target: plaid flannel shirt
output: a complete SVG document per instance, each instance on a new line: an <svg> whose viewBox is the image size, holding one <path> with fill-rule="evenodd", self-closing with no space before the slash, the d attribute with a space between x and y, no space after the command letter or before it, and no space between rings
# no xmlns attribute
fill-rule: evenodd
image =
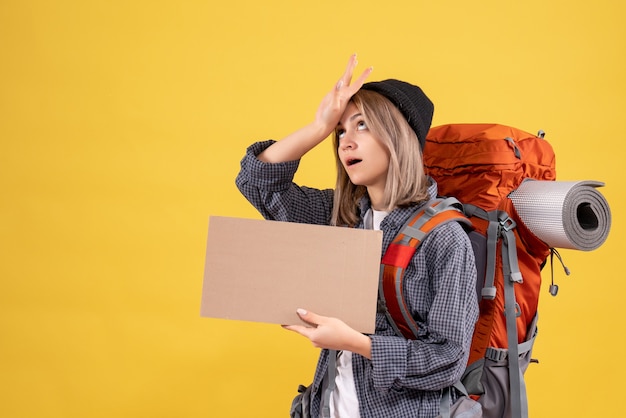
<svg viewBox="0 0 626 418"><path fill-rule="evenodd" d="M478 316L474 255L467 235L459 224L453 222L440 225L426 238L415 254L405 272L404 291L406 302L419 327L419 334L417 340L408 340L396 335L384 314L377 313L375 334L371 335L372 345L372 360L353 353L353 369L361 417L367 418L436 417L439 413L442 390L458 381L466 366L475 322ZM268 163L262 162L255 157L275 141L271 140L252 144L241 162L241 169L236 181L237 187L266 219L313 224L329 224L333 205L333 191L297 186L292 180L300 162ZM383 252L417 207L394 209L382 222L383 240ZM321 350L313 383L311 416L319 417L322 383L327 370L329 350ZM371 203L365 197L360 204L361 215L365 214ZM431 198L437 195L437 186L433 179L429 188ZM363 228L363 218L357 227Z"/></svg>

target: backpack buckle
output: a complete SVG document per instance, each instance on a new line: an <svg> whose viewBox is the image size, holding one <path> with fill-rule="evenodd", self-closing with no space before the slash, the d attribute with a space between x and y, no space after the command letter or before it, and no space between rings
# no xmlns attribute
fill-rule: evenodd
<svg viewBox="0 0 626 418"><path fill-rule="evenodd" d="M485 354L485 358L486 358L495 362L505 361L508 357L508 350L504 349L497 348L491 347L487 347L486 353Z"/></svg>
<svg viewBox="0 0 626 418"><path fill-rule="evenodd" d="M502 231L508 232L516 228L516 222L511 218L504 211L505 218L504 216L500 217L499 218L499 223Z"/></svg>
<svg viewBox="0 0 626 418"><path fill-rule="evenodd" d="M435 206L430 206L426 207L424 212L430 217L432 217L436 215L439 211Z"/></svg>

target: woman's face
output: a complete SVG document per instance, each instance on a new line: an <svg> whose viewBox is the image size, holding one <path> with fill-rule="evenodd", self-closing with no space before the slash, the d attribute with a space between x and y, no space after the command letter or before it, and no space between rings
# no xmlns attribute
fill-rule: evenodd
<svg viewBox="0 0 626 418"><path fill-rule="evenodd" d="M367 187L372 202L376 196L382 196L385 186L390 158L388 149L384 146L380 140L371 133L362 115L354 103L350 102L340 120L336 130L338 145L337 151L340 160L352 183Z"/></svg>

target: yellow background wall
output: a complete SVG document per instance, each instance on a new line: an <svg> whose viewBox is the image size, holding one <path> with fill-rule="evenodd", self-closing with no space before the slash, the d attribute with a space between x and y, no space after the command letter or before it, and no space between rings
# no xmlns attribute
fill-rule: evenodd
<svg viewBox="0 0 626 418"><path fill-rule="evenodd" d="M350 53L359 52L361 67L375 66L371 80L394 77L419 83L436 103L435 124L458 122L500 122L533 132L543 128L556 151L559 180L605 180L603 191L613 210L613 227L607 243L594 252L561 251L573 275L555 269L561 292L556 299L547 294L548 273L544 277L539 338L534 355L541 360L527 371L531 417L616 416L624 408L614 402L624 378L624 265L624 134L622 124L626 110L626 7L619 1L396 1L178 1L4 0L0 10L0 417L285 417L298 383L309 383L318 353L308 342L277 326L200 318L199 311L208 215L260 217L237 192L233 181L246 146L254 140L281 137L311 119L321 97L336 83ZM331 148L321 147L304 160L297 180L313 186L333 186Z"/></svg>

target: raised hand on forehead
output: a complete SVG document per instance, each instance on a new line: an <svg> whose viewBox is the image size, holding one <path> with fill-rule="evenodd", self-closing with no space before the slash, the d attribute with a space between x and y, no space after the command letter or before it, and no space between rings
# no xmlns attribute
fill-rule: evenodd
<svg viewBox="0 0 626 418"><path fill-rule="evenodd" d="M352 80L354 71L358 62L356 54L353 54L350 58L347 66L343 74L330 92L323 99L316 113L316 121L324 126L329 135L335 128L346 108L348 103L354 94L361 88L365 81L372 71L373 67L366 68L358 78L353 82Z"/></svg>

